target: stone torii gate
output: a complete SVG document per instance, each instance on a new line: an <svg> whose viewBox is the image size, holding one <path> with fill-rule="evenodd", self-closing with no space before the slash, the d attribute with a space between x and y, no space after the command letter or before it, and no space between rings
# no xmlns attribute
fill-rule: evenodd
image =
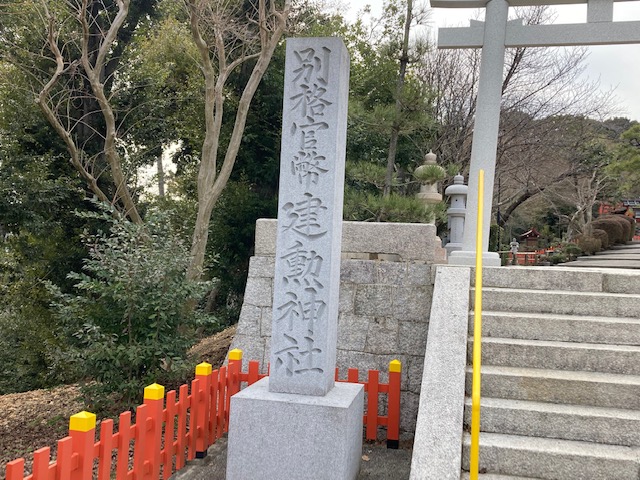
<svg viewBox="0 0 640 480"><path fill-rule="evenodd" d="M488 246L499 124L505 51L505 47L534 47L627 44L640 43L640 21L613 22L613 8L614 0L431 0L431 7L452 8L486 8L485 22L471 21L471 27L439 28L438 48L482 48L476 113L474 124L469 180L469 192L462 249L451 253L449 264L475 265L475 241L478 205L478 173L481 169L485 171L483 238L483 262L490 266L500 266L500 259L497 253L488 252ZM508 21L508 6L523 6L577 4L587 4L587 24L523 25L521 20Z"/></svg>

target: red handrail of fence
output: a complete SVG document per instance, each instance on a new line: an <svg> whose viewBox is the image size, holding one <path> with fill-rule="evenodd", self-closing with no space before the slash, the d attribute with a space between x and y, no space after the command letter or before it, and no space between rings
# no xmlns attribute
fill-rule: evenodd
<svg viewBox="0 0 640 480"><path fill-rule="evenodd" d="M247 372L242 372L242 351L234 350L229 353L229 365L213 371L211 365L203 363L196 367L196 377L191 383L191 389L187 384L180 386L178 396L174 390L164 394L164 387L155 383L145 388L143 404L137 407L135 424L132 424L131 412L124 412L119 417L118 432L113 433L114 421L109 419L100 422L100 441L95 442L96 416L88 412L81 412L70 417L69 436L57 442L57 458L52 462L49 447L37 450L34 454L32 474L24 476L25 462L22 457L6 464L6 480L91 480L96 473L98 480L151 480L166 479L185 466L186 461L205 456L208 447L228 431L230 397L241 390L242 384L251 385L267 375L259 373L259 362L250 360ZM367 440L376 440L378 426L387 426L387 447L397 449L399 437L401 363L395 360L389 363L389 383L379 383L379 371L369 369L367 381L359 381L359 369L348 369L347 379L339 380L336 367L335 381L363 384L367 397L363 419ZM387 415L379 415L379 397L381 393L387 394ZM113 456L116 450L114 465Z"/></svg>

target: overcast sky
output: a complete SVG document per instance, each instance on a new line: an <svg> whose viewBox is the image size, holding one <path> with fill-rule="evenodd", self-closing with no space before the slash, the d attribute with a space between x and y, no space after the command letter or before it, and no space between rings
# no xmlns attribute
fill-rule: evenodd
<svg viewBox="0 0 640 480"><path fill-rule="evenodd" d="M603 90L609 90L614 87L620 110L616 114L640 121L640 45L616 45L608 46L589 47L589 54L585 75L592 80L599 80ZM467 26L469 19L475 18L475 11L471 9L451 9L437 8L432 10L431 22L435 27L450 26ZM614 3L614 21L626 21L635 20L640 21L640 1L623 1ZM555 23L584 23L586 19L586 4L557 7L558 17ZM358 10L367 4L371 5L373 15L380 15L383 0L351 1L349 14L355 16Z"/></svg>

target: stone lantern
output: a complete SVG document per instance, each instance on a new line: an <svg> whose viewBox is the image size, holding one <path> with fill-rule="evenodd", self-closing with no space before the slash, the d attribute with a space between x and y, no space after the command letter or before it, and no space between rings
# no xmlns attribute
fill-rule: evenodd
<svg viewBox="0 0 640 480"><path fill-rule="evenodd" d="M468 193L468 186L464 185L464 177L459 174L454 177L454 183L445 189L445 195L450 196L450 207L447 211L448 217L448 223L450 232L449 236L450 242L445 247L449 255L452 251L461 250L462 246L466 209L466 201Z"/></svg>
<svg viewBox="0 0 640 480"><path fill-rule="evenodd" d="M446 175L445 169L436 163L437 156L431 151L425 155L423 164L416 168L413 175L421 182L420 192L416 196L427 208L431 205L439 204L442 200L442 196L438 191L438 182L444 179ZM433 214L430 223L435 223L435 217Z"/></svg>

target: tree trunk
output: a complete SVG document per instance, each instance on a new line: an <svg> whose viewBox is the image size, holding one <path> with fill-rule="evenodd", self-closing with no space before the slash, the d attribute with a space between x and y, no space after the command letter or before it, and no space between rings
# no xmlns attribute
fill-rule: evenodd
<svg viewBox="0 0 640 480"><path fill-rule="evenodd" d="M215 55L218 64L217 75L213 65L209 46L203 38L200 30L198 12L195 0L189 0L190 24L193 37L200 54L205 81L205 119L206 129L201 162L198 177L198 208L192 241L191 254L191 262L187 270L187 279L197 280L202 277L210 222L214 206L221 195L231 175L240 146L251 101L264 74L286 26L290 5L289 0L286 1L282 11L276 12L274 6L267 7L265 0L259 0L260 48L259 53L240 57L227 65L226 46L220 34L216 38ZM252 72L245 86L239 102L232 133L220 171L217 171L217 159L225 95L224 91L227 78L236 67L250 59L257 59ZM275 23L270 30L267 18L268 7Z"/></svg>
<svg viewBox="0 0 640 480"><path fill-rule="evenodd" d="M402 103L401 98L403 90L407 66L409 61L408 52L410 29L412 18L412 0L407 0L407 11L405 21L402 51L400 59L400 65L396 88L396 92L395 115L391 131L384 188L383 192L383 196L389 196L392 188L394 167L397 153L397 147L400 130L400 116L402 112Z"/></svg>
<svg viewBox="0 0 640 480"><path fill-rule="evenodd" d="M156 162L157 166L158 186L158 194L160 198L165 198L165 180L163 166L162 156L159 156Z"/></svg>

